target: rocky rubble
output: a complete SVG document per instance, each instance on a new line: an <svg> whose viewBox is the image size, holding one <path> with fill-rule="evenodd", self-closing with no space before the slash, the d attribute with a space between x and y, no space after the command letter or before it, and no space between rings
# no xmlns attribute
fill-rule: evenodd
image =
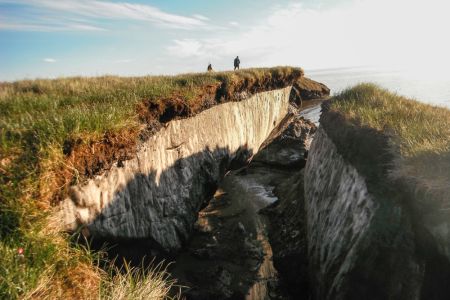
<svg viewBox="0 0 450 300"><path fill-rule="evenodd" d="M317 129L315 125L297 114L290 116L290 121L281 123L277 130L272 131L270 143L265 142L256 156L254 161L263 161L271 165L293 170L282 179L276 186L273 193L279 200L261 211L269 219L269 238L272 248L274 265L280 276L281 288L293 299L309 299L309 282L306 228L306 219L304 207L304 172L303 172L311 142ZM284 155L289 152L295 155Z"/></svg>
<svg viewBox="0 0 450 300"><path fill-rule="evenodd" d="M184 285L191 287L184 295L189 299L297 299L300 293L304 293L306 276L305 229L303 210L303 176L301 171L312 136L316 129L315 125L296 114L288 114L272 132L250 164L242 169L229 173L220 184L218 190L207 206L200 211L193 236L184 251L177 258L172 273ZM279 154L281 148L288 152ZM276 204L266 209L274 200Z"/></svg>
<svg viewBox="0 0 450 300"><path fill-rule="evenodd" d="M294 112L288 114L272 132L266 140L261 146L259 151L254 156L252 160L254 162L258 162L279 167L300 168L304 167L306 160L306 156L316 129L315 125L302 117L298 113Z"/></svg>

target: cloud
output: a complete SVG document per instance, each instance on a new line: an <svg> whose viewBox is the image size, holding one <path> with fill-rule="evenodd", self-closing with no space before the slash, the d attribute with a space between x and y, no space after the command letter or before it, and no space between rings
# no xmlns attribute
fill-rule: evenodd
<svg viewBox="0 0 450 300"><path fill-rule="evenodd" d="M43 61L47 63L55 63L56 61L56 59L50 58L44 58Z"/></svg>
<svg viewBox="0 0 450 300"><path fill-rule="evenodd" d="M37 23L21 23L17 21L12 20L12 21L7 20L5 21L0 21L0 30L25 31L42 31L46 32L67 31L105 31L106 29L99 27L87 24L75 23L68 23L64 24L56 23L52 25L45 25Z"/></svg>
<svg viewBox="0 0 450 300"><path fill-rule="evenodd" d="M178 40L180 39L177 39L173 40L174 45L168 47L168 50L172 55L180 57L201 56L205 55L206 54L208 45L204 42L192 39L186 39Z"/></svg>
<svg viewBox="0 0 450 300"><path fill-rule="evenodd" d="M232 26L239 26L239 23L235 21L232 21L228 23Z"/></svg>
<svg viewBox="0 0 450 300"><path fill-rule="evenodd" d="M29 16L15 15L16 19L9 22L3 22L3 26L0 29L31 30L47 30L46 26L51 26L56 22L68 16L81 16L90 21L95 22L101 20L122 20L148 22L162 26L180 29L189 29L206 27L206 22L210 19L201 15L196 15L189 17L165 12L156 7L149 5L124 2L99 1L77 0L62 0L58 1L50 0L19 0L15 1L7 0L0 0L0 4L12 4L24 6L26 8L33 8L39 11L39 14L35 15L33 20L29 20ZM97 30L100 28L91 24L77 24L70 26L64 26L63 29L82 30ZM45 15L52 15L53 21L40 17Z"/></svg>
<svg viewBox="0 0 450 300"><path fill-rule="evenodd" d="M72 23L74 24L66 24L66 26L62 27L61 30L63 29L64 30L83 31L106 31L106 29L99 27L87 24L78 24Z"/></svg>
<svg viewBox="0 0 450 300"><path fill-rule="evenodd" d="M194 14L193 17L199 20L205 21L209 21L210 19L208 17L198 14Z"/></svg>
<svg viewBox="0 0 450 300"><path fill-rule="evenodd" d="M413 0L359 0L350 5L308 8L297 2L293 2L286 6L274 6L270 14L252 26L247 26L228 32L215 33L213 37L175 39L167 49L172 56L185 58L187 57L198 58L202 57L215 58L218 63L236 55L242 56L243 65L261 66L278 65L300 65L307 68L326 68L365 65L403 65L414 64L418 61L438 65L449 61L447 57L450 50L450 41L437 34L445 28L450 28L450 20L445 14L447 5L445 0L431 0L427 1Z"/></svg>
<svg viewBox="0 0 450 300"><path fill-rule="evenodd" d="M112 63L118 64L129 63L135 61L132 59L119 59L117 60L116 60Z"/></svg>

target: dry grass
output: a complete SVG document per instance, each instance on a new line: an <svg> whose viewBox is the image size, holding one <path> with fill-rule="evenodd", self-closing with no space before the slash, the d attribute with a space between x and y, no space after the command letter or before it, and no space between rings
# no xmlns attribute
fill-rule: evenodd
<svg viewBox="0 0 450 300"><path fill-rule="evenodd" d="M389 135L395 148L399 149L400 154L396 161L396 165L391 174L393 178L404 178L422 186L427 191L441 198L450 191L450 110L421 103L395 94L372 84L360 84L342 92L333 99L330 109L345 114L346 119L358 126L369 126Z"/></svg>
<svg viewBox="0 0 450 300"><path fill-rule="evenodd" d="M40 216L36 213L32 216L34 220L27 224L23 224L19 229L0 241L0 254L1 258L0 269L0 298L11 299L21 298L26 299L90 299L89 295L93 295L99 288L102 272L97 266L95 254L91 253L82 247L69 247L67 238L62 234L49 227L50 221L45 217ZM17 210L23 213L33 212L33 207ZM22 257L17 253L17 248L23 248L24 252Z"/></svg>
<svg viewBox="0 0 450 300"><path fill-rule="evenodd" d="M170 292L177 288L178 288L181 293L181 287L176 287L175 285L176 281L169 279L169 275L163 266L163 262L151 268L130 268L126 263L122 270L115 269L114 271L115 275L112 275L110 280L103 281L102 289L100 298L106 300L123 300L127 299L132 300L141 300L176 299L180 299L180 292L176 296L170 297Z"/></svg>

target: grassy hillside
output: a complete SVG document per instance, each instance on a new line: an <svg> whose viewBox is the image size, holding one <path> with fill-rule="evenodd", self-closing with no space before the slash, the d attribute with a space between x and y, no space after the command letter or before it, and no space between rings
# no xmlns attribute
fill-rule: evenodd
<svg viewBox="0 0 450 300"><path fill-rule="evenodd" d="M69 246L68 237L57 230L57 222L50 219L52 207L67 194L68 187L101 172L115 162L128 159L133 155L140 140L144 139L160 128L161 124L175 118L189 117L219 103L242 98L254 93L288 86L294 83L303 74L301 69L285 67L266 69L252 69L235 72L191 74L177 76L143 77L128 77L68 78L53 80L30 80L0 84L0 258L0 298L58 298L97 298L104 286L114 287L110 283L111 278L98 268L94 258L88 250ZM24 258L17 254L17 248L24 248ZM104 291L104 295L115 295Z"/></svg>
<svg viewBox="0 0 450 300"><path fill-rule="evenodd" d="M434 196L441 199L450 192L450 110L421 103L395 94L371 84L361 84L346 90L335 96L328 108L330 113L338 113L352 126L356 128L366 128L374 130L372 137L378 133L388 138L387 142L393 161L386 161L389 174L391 180L400 179L412 185L416 193L425 193L427 197ZM378 163L384 149L371 148L372 156L378 156ZM346 140L347 143L362 143L361 138L357 141ZM354 156L359 155L353 152Z"/></svg>

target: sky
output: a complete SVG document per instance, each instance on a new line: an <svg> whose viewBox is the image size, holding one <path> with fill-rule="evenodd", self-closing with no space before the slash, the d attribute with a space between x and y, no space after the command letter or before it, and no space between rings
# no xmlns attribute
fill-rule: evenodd
<svg viewBox="0 0 450 300"><path fill-rule="evenodd" d="M307 70L328 69L361 66L407 67L418 73L431 70L445 74L450 66L449 12L450 5L447 0L229 0L118 0L0 0L0 81L9 81L27 78L50 78L72 76L95 76L108 74L124 76L170 74L204 71L210 62L215 70L232 70L234 57L239 55L242 68L284 65L301 66Z"/></svg>

